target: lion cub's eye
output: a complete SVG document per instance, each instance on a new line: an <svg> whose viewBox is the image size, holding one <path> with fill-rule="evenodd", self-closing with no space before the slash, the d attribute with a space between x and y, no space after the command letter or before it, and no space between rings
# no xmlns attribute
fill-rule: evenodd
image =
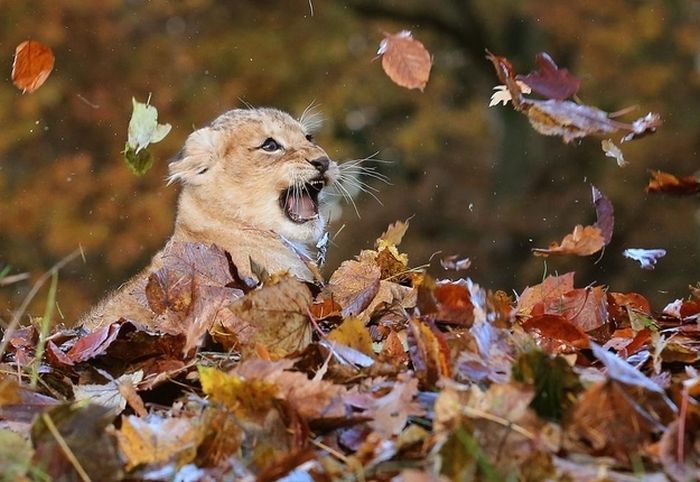
<svg viewBox="0 0 700 482"><path fill-rule="evenodd" d="M305 137L307 141L312 142L314 141L314 139L313 135L309 134L308 133Z"/></svg>
<svg viewBox="0 0 700 482"><path fill-rule="evenodd" d="M273 152L281 149L282 148L280 144L275 140L272 138L267 138L264 142L260 147L263 150L267 152Z"/></svg>

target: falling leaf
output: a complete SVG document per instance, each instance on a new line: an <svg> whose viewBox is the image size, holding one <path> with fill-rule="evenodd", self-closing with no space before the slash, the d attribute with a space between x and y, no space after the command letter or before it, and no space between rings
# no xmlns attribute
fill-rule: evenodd
<svg viewBox="0 0 700 482"><path fill-rule="evenodd" d="M409 220L404 221L397 221L388 226L386 230L376 241L377 248L382 248L388 246L397 246L402 242L403 238L409 227Z"/></svg>
<svg viewBox="0 0 700 482"><path fill-rule="evenodd" d="M614 227L614 209L612 204L608 198L600 191L595 186L591 186L592 190L592 199L596 212L597 220L594 226L599 227L604 239L604 244L607 246L610 242L612 238Z"/></svg>
<svg viewBox="0 0 700 482"><path fill-rule="evenodd" d="M440 262L441 266L446 270L462 271L467 269L471 266L471 262L470 258L459 259L459 255L452 255L441 259Z"/></svg>
<svg viewBox="0 0 700 482"><path fill-rule="evenodd" d="M565 255L571 254L579 256L588 256L596 253L602 249L605 243L601 229L595 226L587 226L577 225L572 233L565 236L561 243L554 242L550 244L549 248L533 248L533 251L536 256Z"/></svg>
<svg viewBox="0 0 700 482"><path fill-rule="evenodd" d="M630 124L612 120L607 112L595 107L581 104L568 100L560 100L553 98L542 100L524 97L523 92L517 82L518 77L507 58L496 56L487 50L487 58L493 64L499 79L507 88L510 93L514 109L527 116L533 128L541 134L562 137L564 142L568 143L576 139L594 135L608 135L620 131L628 133L621 141L623 142L654 133L661 123L659 114L650 113ZM541 86L545 92L559 96L571 92L574 87L578 88L575 77L569 78L570 73L561 74L562 70L557 68L553 61L542 56L541 68L544 65L548 73L545 78L554 80Z"/></svg>
<svg viewBox="0 0 700 482"><path fill-rule="evenodd" d="M328 283L328 288L335 302L342 306L342 314L345 318L357 315L367 307L379 290L381 271L380 267L370 259L364 259L360 261L351 260L343 262L339 268L333 274Z"/></svg>
<svg viewBox="0 0 700 482"><path fill-rule="evenodd" d="M539 67L538 70L532 72L526 75L518 75L516 79L523 82L535 92L549 99L563 100L576 94L581 84L581 80L574 76L565 68L560 69L551 57L545 51L536 55L536 61Z"/></svg>
<svg viewBox="0 0 700 482"><path fill-rule="evenodd" d="M678 177L662 171L651 171L651 178L645 190L651 193L657 193L661 192L680 196L687 195L691 195L700 193L700 179L694 176Z"/></svg>
<svg viewBox="0 0 700 482"><path fill-rule="evenodd" d="M382 56L382 66L385 72L396 84L409 89L418 89L423 91L428 81L432 62L430 54L420 41L414 39L409 31L404 30L396 34L385 34L385 38L381 41L377 54Z"/></svg>
<svg viewBox="0 0 700 482"><path fill-rule="evenodd" d="M619 167L624 167L628 165L628 162L624 159L624 155L618 146L613 143L611 139L606 139L601 142L601 146L606 156L616 159L617 163Z"/></svg>
<svg viewBox="0 0 700 482"><path fill-rule="evenodd" d="M138 176L142 176L152 167L154 160L153 156L145 149L151 144L159 142L170 132L172 126L169 124L160 124L157 122L158 112L154 106L149 105L150 97L146 103L141 103L132 97L133 110L128 129L128 139L125 149L125 159L129 168Z"/></svg>
<svg viewBox="0 0 700 482"><path fill-rule="evenodd" d="M489 107L493 107L501 103L505 106L505 105L512 100L512 96L506 85L498 85L493 88L494 92L491 97L489 104ZM523 82L518 80L516 83L519 86L520 90L523 94L528 94L532 92L529 86Z"/></svg>
<svg viewBox="0 0 700 482"><path fill-rule="evenodd" d="M12 71L12 78L14 85L25 93L31 93L38 89L46 80L50 74L54 66L55 57L51 49L37 41L29 40L21 43L16 47Z"/></svg>
<svg viewBox="0 0 700 482"><path fill-rule="evenodd" d="M642 269L646 269L650 270L654 269L656 264L659 259L667 254L665 249L652 249L628 248L623 251L623 256L636 261L640 263Z"/></svg>

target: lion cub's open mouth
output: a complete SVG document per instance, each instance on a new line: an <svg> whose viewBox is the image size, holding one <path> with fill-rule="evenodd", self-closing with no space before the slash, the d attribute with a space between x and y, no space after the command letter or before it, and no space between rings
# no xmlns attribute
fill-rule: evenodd
<svg viewBox="0 0 700 482"><path fill-rule="evenodd" d="M280 206L288 218L294 223L301 224L317 218L319 214L318 209L319 205L318 198L321 191L325 185L325 181L321 176L310 180L302 185L295 186L291 186L283 191L280 196Z"/></svg>

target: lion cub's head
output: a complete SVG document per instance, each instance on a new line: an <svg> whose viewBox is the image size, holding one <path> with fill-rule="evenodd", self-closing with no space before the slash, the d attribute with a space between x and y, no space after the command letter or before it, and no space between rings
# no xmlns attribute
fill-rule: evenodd
<svg viewBox="0 0 700 482"><path fill-rule="evenodd" d="M193 132L188 138L180 156L170 164L170 182L179 181L184 185L179 209L187 208L184 203L196 203L202 217L211 217L221 223L238 222L255 228L272 231L295 243L314 243L324 234L325 222L319 209L324 200L327 187L336 182L339 175L338 167L314 141L310 123L296 120L286 113L270 108L232 110L220 116L209 126Z"/></svg>

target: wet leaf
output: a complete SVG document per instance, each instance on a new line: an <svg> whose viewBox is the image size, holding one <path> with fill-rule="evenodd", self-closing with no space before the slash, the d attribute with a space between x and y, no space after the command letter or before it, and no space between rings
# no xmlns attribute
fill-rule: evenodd
<svg viewBox="0 0 700 482"><path fill-rule="evenodd" d="M12 69L12 81L17 88L21 89L23 93L32 93L44 84L53 69L55 60L54 54L50 48L37 41L31 40L20 43L16 48Z"/></svg>
<svg viewBox="0 0 700 482"><path fill-rule="evenodd" d="M655 267L658 260L666 255L666 249L652 249L628 248L623 251L623 256L636 261L640 263L642 269L653 270Z"/></svg>
<svg viewBox="0 0 700 482"><path fill-rule="evenodd" d="M519 75L515 78L524 83L536 93L550 99L563 100L576 94L581 85L581 81L564 68L560 69L547 52L542 52L536 55L536 61L539 67L538 70L531 72L526 75Z"/></svg>
<svg viewBox="0 0 700 482"><path fill-rule="evenodd" d="M430 54L420 41L414 39L409 31L404 30L396 34L385 34L385 38L381 41L377 54L382 56L382 66L385 72L397 85L411 89L418 89L423 91L429 78L432 62Z"/></svg>

